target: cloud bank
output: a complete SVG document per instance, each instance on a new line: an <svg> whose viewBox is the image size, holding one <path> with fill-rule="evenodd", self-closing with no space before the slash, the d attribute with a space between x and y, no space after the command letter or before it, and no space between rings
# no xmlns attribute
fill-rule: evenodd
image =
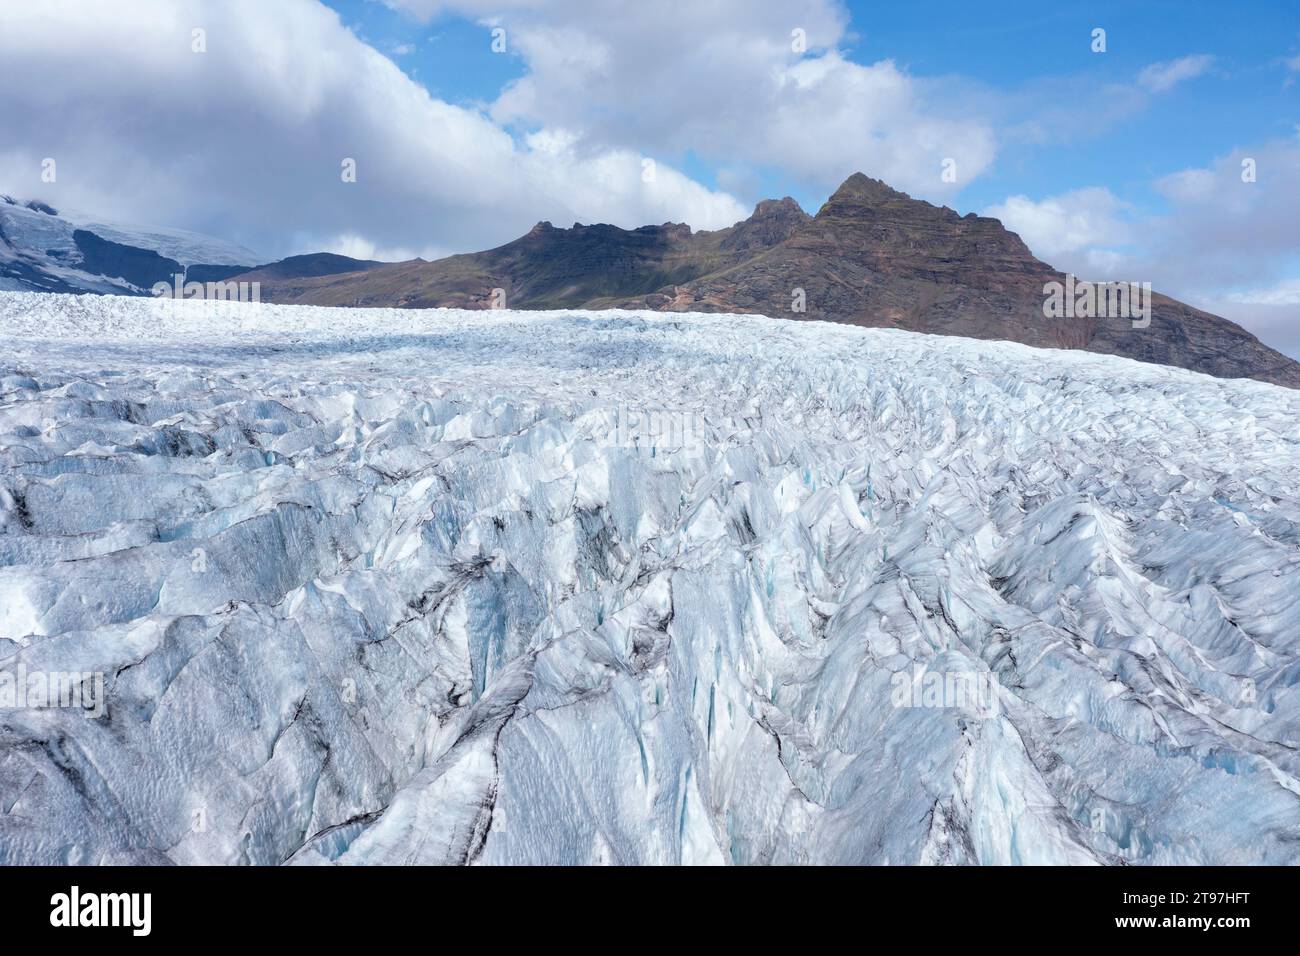
<svg viewBox="0 0 1300 956"><path fill-rule="evenodd" d="M0 38L0 111L7 131L0 149L0 189L109 216L211 231L274 255L324 247L382 256L435 255L496 244L521 233L539 219L603 221L629 226L673 220L708 228L731 224L749 211L727 193L706 188L663 162L646 182L640 153L626 148L583 149L570 137L542 132L516 139L489 116L435 99L394 64L343 26L335 12L312 0L232 0L215 5L194 0L139 0L125 5L51 0L6 11ZM41 181L42 160L55 159L56 183ZM356 182L344 182L343 162L355 160Z"/></svg>

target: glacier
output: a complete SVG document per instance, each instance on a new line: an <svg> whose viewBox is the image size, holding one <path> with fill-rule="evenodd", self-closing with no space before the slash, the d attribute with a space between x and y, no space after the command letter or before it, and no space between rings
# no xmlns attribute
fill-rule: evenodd
<svg viewBox="0 0 1300 956"><path fill-rule="evenodd" d="M129 225L63 208L57 211L38 201L23 201L0 194L0 291L29 291L63 283L74 289L120 295L142 291L125 277L91 273L74 234L79 230L91 231L100 239L156 253L187 267L197 264L250 267L268 260L242 245L210 236L170 228ZM14 272L5 276L6 267Z"/></svg>
<svg viewBox="0 0 1300 956"><path fill-rule="evenodd" d="M1300 862L1300 393L1100 355L749 315L345 309L0 292L0 675L98 675L103 711L0 697L0 863L95 864L1267 864Z"/></svg>

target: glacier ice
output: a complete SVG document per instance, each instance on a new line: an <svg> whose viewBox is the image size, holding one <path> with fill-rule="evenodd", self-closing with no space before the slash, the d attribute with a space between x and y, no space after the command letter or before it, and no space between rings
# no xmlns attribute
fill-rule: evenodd
<svg viewBox="0 0 1300 956"><path fill-rule="evenodd" d="M129 226L62 208L56 213L48 207L34 208L10 197L0 195L0 290L19 291L57 286L48 279L72 288L102 293L127 294L140 290L124 277L92 273L74 233L82 229L104 240L154 252L186 267L198 264L252 267L266 258L240 245L209 236L163 227ZM6 267L17 272L13 275L3 275ZM29 282L33 275L44 278Z"/></svg>
<svg viewBox="0 0 1300 956"><path fill-rule="evenodd" d="M96 720L72 706L0 708L0 863L1299 863L1300 392L1090 354L752 316L358 310L0 292L0 674L102 674L106 708Z"/></svg>

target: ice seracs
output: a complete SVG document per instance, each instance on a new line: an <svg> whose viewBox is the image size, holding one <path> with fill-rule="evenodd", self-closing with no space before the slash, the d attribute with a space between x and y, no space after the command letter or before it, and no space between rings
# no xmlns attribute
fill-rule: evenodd
<svg viewBox="0 0 1300 956"><path fill-rule="evenodd" d="M1297 863L1297 642L1300 638L1300 392L1083 353L748 316L356 310L4 293L0 310L0 670L104 674L104 716L54 706L0 711L0 863Z"/></svg>

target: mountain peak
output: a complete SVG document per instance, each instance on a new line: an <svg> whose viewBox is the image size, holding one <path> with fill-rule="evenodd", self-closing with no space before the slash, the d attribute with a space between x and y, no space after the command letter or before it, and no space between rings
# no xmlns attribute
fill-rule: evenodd
<svg viewBox="0 0 1300 956"><path fill-rule="evenodd" d="M759 201L749 220L756 220L774 218L806 218L806 214L796 200L789 196L778 199L767 199Z"/></svg>
<svg viewBox="0 0 1300 956"><path fill-rule="evenodd" d="M921 210L931 205L892 188L887 183L858 172L847 178L818 211L816 217L819 221L829 218L862 221L874 218L875 211L880 207L906 205L914 214L920 214Z"/></svg>
<svg viewBox="0 0 1300 956"><path fill-rule="evenodd" d="M882 180L871 178L860 172L855 172L846 179L829 199L828 203L850 199L871 202L884 202L898 200L909 200L913 197L894 189Z"/></svg>
<svg viewBox="0 0 1300 956"><path fill-rule="evenodd" d="M787 239L812 219L792 197L778 199L760 200L751 216L731 227L730 234L722 241L721 248L729 252L755 251L773 246Z"/></svg>

